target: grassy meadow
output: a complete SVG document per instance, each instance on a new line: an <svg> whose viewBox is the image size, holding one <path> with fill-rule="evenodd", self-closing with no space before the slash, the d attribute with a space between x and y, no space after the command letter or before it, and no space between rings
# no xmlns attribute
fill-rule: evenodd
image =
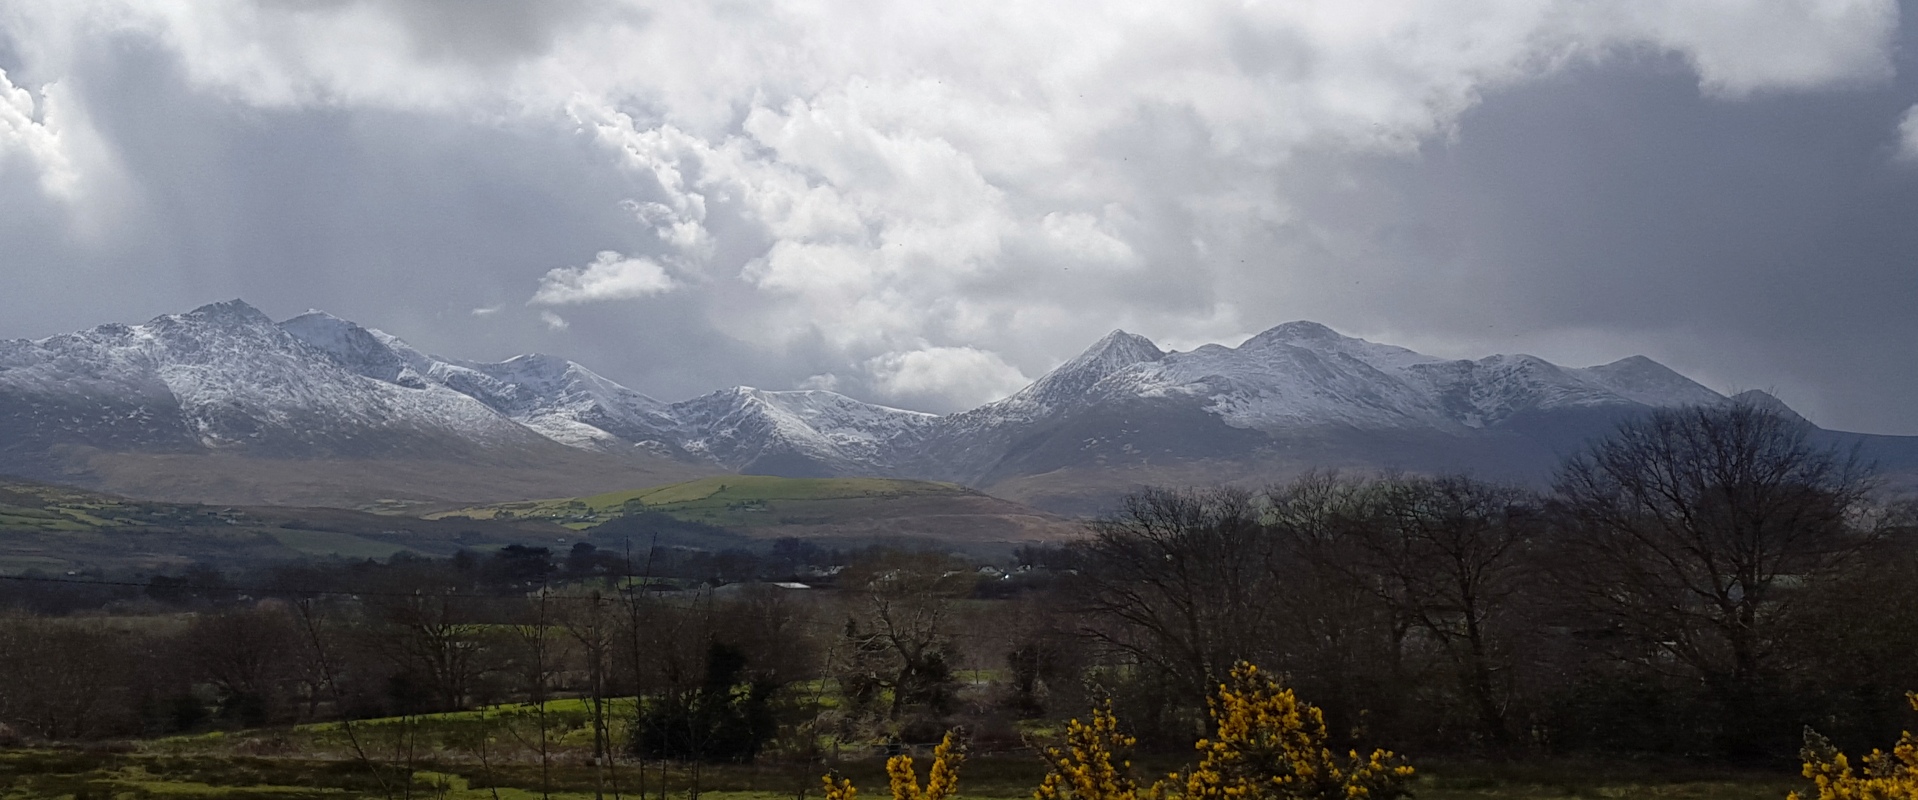
<svg viewBox="0 0 1918 800"><path fill-rule="evenodd" d="M617 529L623 518L638 519L638 515L659 515L756 540L796 537L854 545L876 541L919 540L944 546L992 545L1003 551L1012 543L1055 540L1080 534L1079 524L953 484L925 481L855 478L790 478L726 475L667 485L585 496L480 505L430 514L428 519L447 522L467 520L550 524L593 535Z"/></svg>
<svg viewBox="0 0 1918 800"><path fill-rule="evenodd" d="M862 796L884 800L884 757L875 747L835 746L820 736L806 759L776 750L753 764L692 767L621 759L605 767L594 766L590 708L584 699L557 699L542 705L506 704L470 711L252 730L225 731L70 748L0 749L0 799L143 800L147 798L217 798L221 800L415 797L454 800L511 800L643 797L695 800L799 800L819 796L819 778L828 767L862 787ZM1523 763L1440 760L1420 762L1414 797L1426 800L1528 800L1550 798L1656 798L1660 800L1779 800L1804 783L1794 774L1691 765L1668 761L1530 760ZM1030 797L1047 769L1033 747L1056 737L1057 724L1025 726L1029 746L1009 752L975 753L962 766L959 800L1006 800ZM606 704L615 751L624 752L633 698L612 698ZM1186 766L1174 757L1143 758L1139 773L1160 775Z"/></svg>
<svg viewBox="0 0 1918 800"><path fill-rule="evenodd" d="M753 527L778 524L798 518L825 521L869 510L876 504L909 498L953 498L977 494L954 484L903 480L847 478L783 478L767 476L726 475L667 485L581 497L489 504L433 514L428 518L507 519L534 519L554 522L579 531L636 511L656 511L684 520L726 527Z"/></svg>
<svg viewBox="0 0 1918 800"><path fill-rule="evenodd" d="M166 571L198 563L231 564L284 562L307 558L386 559L398 553L445 557L463 548L484 550L514 543L550 541L567 530L541 522L471 521L442 522L337 509L214 506L135 500L66 487L0 479L0 573L87 571Z"/></svg>
<svg viewBox="0 0 1918 800"><path fill-rule="evenodd" d="M474 749L421 748L409 769L394 751L380 752L370 765L347 753L284 753L285 741L270 731L187 746L176 743L142 743L114 748L0 751L0 798L52 798L134 800L148 798L361 798L412 797L460 800L637 796L721 800L789 800L817 796L820 767L787 763L711 766L694 771L622 760L611 769L597 769L575 743L556 747L544 771L536 759L499 757L520 745L509 740L493 742L504 749L482 760ZM1656 798L1660 800L1780 800L1803 783L1791 775L1609 762L1566 761L1512 765L1438 762L1422 765L1414 796L1423 800L1527 800L1551 798ZM1034 754L975 755L961 770L960 799L1028 798L1046 769ZM862 797L886 798L882 759L871 755L838 763L838 770L862 787ZM392 745L391 739L369 731L368 743Z"/></svg>

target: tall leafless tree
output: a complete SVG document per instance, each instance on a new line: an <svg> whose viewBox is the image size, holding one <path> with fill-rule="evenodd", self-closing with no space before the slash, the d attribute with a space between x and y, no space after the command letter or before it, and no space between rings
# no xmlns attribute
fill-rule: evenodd
<svg viewBox="0 0 1918 800"><path fill-rule="evenodd" d="M1793 586L1831 571L1871 540L1872 531L1858 524L1873 484L1871 469L1854 454L1819 445L1809 423L1752 404L1663 409L1626 422L1564 463L1556 478L1556 505L1565 547L1559 573L1574 599L1619 638L1702 681L1724 712L1725 745L1745 755L1755 748L1750 722L1760 703L1759 691L1794 609Z"/></svg>
<svg viewBox="0 0 1918 800"><path fill-rule="evenodd" d="M1258 648L1272 642L1272 576L1266 565L1271 544L1255 495L1235 487L1186 491L1147 489L1124 496L1117 512L1092 523L1090 538L1079 545L1085 568L1075 586L1080 603L1097 623L1086 631L1096 640L1170 676L1190 700L1200 702L1237 660L1259 658Z"/></svg>
<svg viewBox="0 0 1918 800"><path fill-rule="evenodd" d="M1532 564L1526 555L1543 521L1538 499L1523 490L1483 483L1460 475L1435 478L1395 478L1374 483L1363 515L1348 527L1354 557L1347 564L1356 580L1369 587L1400 616L1428 636L1457 682L1457 693L1475 712L1480 735L1491 745L1501 749L1512 742L1507 718L1513 686L1515 618L1522 614L1520 594L1531 584Z"/></svg>

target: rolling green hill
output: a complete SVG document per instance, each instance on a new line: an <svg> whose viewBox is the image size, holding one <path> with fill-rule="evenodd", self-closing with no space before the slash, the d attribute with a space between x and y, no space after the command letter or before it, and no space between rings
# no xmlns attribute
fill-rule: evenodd
<svg viewBox="0 0 1918 800"><path fill-rule="evenodd" d="M385 558L404 551L433 557L520 544L565 549L571 541L590 540L603 544L652 540L664 545L716 550L793 536L847 545L897 540L978 550L999 550L1020 542L1056 540L1078 534L1075 523L952 484L884 479L798 479L732 475L582 497L502 503L416 517L329 508L200 505L139 500L60 486L0 479L0 575L33 569L51 573L95 569L117 572L173 570L194 563L239 565L312 558Z"/></svg>
<svg viewBox="0 0 1918 800"><path fill-rule="evenodd" d="M680 483L580 497L489 504L433 514L429 518L514 519L539 519L582 530L638 510L660 511L678 518L731 527L754 527L777 523L771 512L819 512L826 503L843 512L846 500L860 506L902 498L982 496L958 485L906 480L839 478L790 478L733 475L707 478Z"/></svg>
<svg viewBox="0 0 1918 800"><path fill-rule="evenodd" d="M679 520L730 529L757 539L792 537L856 540L901 538L972 544L1058 539L1076 534L1077 525L1057 517L953 484L922 481L850 478L792 478L728 475L668 485L581 497L492 504L433 514L432 519L542 521L585 532L630 515L648 512L665 514Z"/></svg>
<svg viewBox="0 0 1918 800"><path fill-rule="evenodd" d="M197 562L236 564L291 560L308 557L385 558L402 551L443 557L463 549L491 549L514 543L551 544L572 534L566 529L540 521L427 520L338 509L200 505L144 501L47 484L0 480L0 573L17 573L32 569L53 572L88 569L123 570L165 570Z"/></svg>

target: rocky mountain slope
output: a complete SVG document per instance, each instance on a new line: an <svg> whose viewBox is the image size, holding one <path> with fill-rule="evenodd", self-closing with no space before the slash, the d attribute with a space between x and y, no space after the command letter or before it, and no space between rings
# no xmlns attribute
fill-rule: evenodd
<svg viewBox="0 0 1918 800"><path fill-rule="evenodd" d="M603 475L606 488L695 477L718 470L647 453L593 454L555 435L536 412L521 419L500 410L509 402L468 385L478 379L422 356L396 339L321 315L306 315L279 325L246 303L230 300L133 326L114 324L39 340L0 341L0 473L129 492L140 496L189 501L359 504L381 499L424 501L492 496L501 490L543 494ZM542 403L566 403L571 396L542 385Z"/></svg>
<svg viewBox="0 0 1918 800"><path fill-rule="evenodd" d="M165 463L172 473L196 475L194 464L224 463L223 484L297 465L318 496L272 497L274 501L324 501L327 465L352 462L396 494L427 500L492 500L539 496L582 474L604 478L570 493L643 485L636 477L679 478L726 472L806 477L870 476L952 481L1065 510L1087 510L1135 484L1262 480L1322 467L1466 470L1489 477L1539 481L1562 454L1626 416L1654 407L1723 402L1728 398L1640 355L1589 368L1562 367L1525 354L1452 361L1346 336L1313 322L1287 322L1234 347L1207 345L1189 352L1166 352L1145 338L1117 330L1015 394L969 411L941 416L874 405L829 392L732 388L674 403L659 401L558 357L530 354L492 364L425 355L395 336L316 311L277 323L237 300L132 326L112 324L49 339L0 342L0 472L131 489L155 483L129 463ZM1877 457L1918 467L1918 439L1853 437ZM398 462L422 464L439 482L411 493ZM195 484L184 478L166 492L192 497ZM489 489L494 481L540 484Z"/></svg>

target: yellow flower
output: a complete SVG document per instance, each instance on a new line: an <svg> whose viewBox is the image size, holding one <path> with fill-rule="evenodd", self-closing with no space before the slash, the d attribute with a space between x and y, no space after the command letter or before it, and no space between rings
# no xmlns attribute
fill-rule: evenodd
<svg viewBox="0 0 1918 800"><path fill-rule="evenodd" d="M1812 780L1817 791L1816 800L1918 800L1918 740L1909 731L1902 734L1898 743L1889 754L1877 749L1862 759L1863 774L1856 774L1847 757L1836 749L1823 737L1807 729L1802 775ZM1908 701L1918 710L1918 693L1907 694ZM1788 797L1792 800L1807 800L1794 791Z"/></svg>
<svg viewBox="0 0 1918 800"><path fill-rule="evenodd" d="M1199 764L1183 777L1183 800L1348 800L1354 797L1384 800L1406 796L1413 769L1388 751L1377 750L1364 757L1354 750L1341 759L1326 746L1327 734L1322 712L1259 671L1256 666L1242 662L1234 667L1228 682L1221 685L1209 709L1217 731L1214 738L1200 741L1195 748L1202 754Z"/></svg>
<svg viewBox="0 0 1918 800"><path fill-rule="evenodd" d="M824 790L824 800L856 800L857 790L849 779L835 781L831 775L823 776Z"/></svg>
<svg viewBox="0 0 1918 800"><path fill-rule="evenodd" d="M1034 795L1036 800L1159 800L1165 795L1161 785L1141 789L1130 775L1130 763L1122 755L1135 744L1135 740L1119 731L1109 700L1094 710L1092 722L1088 724L1075 719L1068 723L1065 748L1049 748L1045 755L1052 768Z"/></svg>
<svg viewBox="0 0 1918 800"><path fill-rule="evenodd" d="M1068 724L1065 748L1050 748L1046 757L1053 767L1035 794L1036 800L1165 800L1173 786L1183 800L1389 800L1407 795L1406 787L1415 772L1391 753L1380 749L1362 757L1354 750L1341 760L1325 746L1327 736L1322 713L1262 674L1255 666L1242 662L1234 668L1229 682L1221 686L1209 709L1217 734L1196 744L1201 761L1192 771L1143 788L1130 777L1130 763L1114 759L1134 744L1134 740L1119 732L1109 702L1094 710L1091 725L1075 720Z"/></svg>
<svg viewBox="0 0 1918 800"><path fill-rule="evenodd" d="M948 732L934 751L928 782L922 788L918 783L912 757L907 755L895 756L887 761L886 768L893 800L948 800L956 794L958 785L958 768L965 758L955 742L952 734ZM824 777L825 800L855 800L857 791L849 779L836 781L829 775Z"/></svg>

